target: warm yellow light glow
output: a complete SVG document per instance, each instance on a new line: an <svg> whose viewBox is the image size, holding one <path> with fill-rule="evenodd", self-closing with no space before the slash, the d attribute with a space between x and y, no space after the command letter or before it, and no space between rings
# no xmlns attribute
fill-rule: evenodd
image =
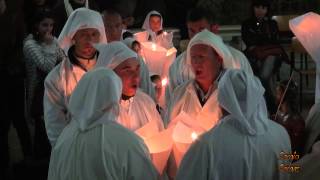
<svg viewBox="0 0 320 180"><path fill-rule="evenodd" d="M156 44L152 43L151 47L153 51L156 51Z"/></svg>
<svg viewBox="0 0 320 180"><path fill-rule="evenodd" d="M198 137L197 133L196 132L192 132L191 137L194 142Z"/></svg>
<svg viewBox="0 0 320 180"><path fill-rule="evenodd" d="M171 48L168 50L167 51L166 56L169 56L177 52L177 51L174 47L172 48Z"/></svg>
<svg viewBox="0 0 320 180"><path fill-rule="evenodd" d="M163 78L161 82L161 83L163 87L167 85L168 81L168 79L167 78Z"/></svg>

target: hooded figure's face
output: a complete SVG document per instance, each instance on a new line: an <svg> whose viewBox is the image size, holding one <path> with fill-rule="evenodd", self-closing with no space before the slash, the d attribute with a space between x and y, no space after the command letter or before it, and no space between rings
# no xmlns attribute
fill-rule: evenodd
<svg viewBox="0 0 320 180"><path fill-rule="evenodd" d="M100 34L98 30L93 28L89 28L85 29L82 29L77 31L74 36L73 38L75 47L75 53L80 56L87 58L89 58L93 56L95 54L96 50L92 45L94 43L98 43L100 39Z"/></svg>
<svg viewBox="0 0 320 180"><path fill-rule="evenodd" d="M201 84L212 84L214 80L218 77L220 70L222 66L222 61L220 57L218 55L213 49L213 48L207 45L201 44L196 44L191 47L190 51L191 63L193 71L195 75L195 80Z"/></svg>
<svg viewBox="0 0 320 180"><path fill-rule="evenodd" d="M149 21L150 27L153 32L157 32L161 30L161 17L155 15L151 15Z"/></svg>
<svg viewBox="0 0 320 180"><path fill-rule="evenodd" d="M123 89L122 90L122 94L126 96L130 96L130 97L135 95L140 82L140 63L134 58L130 58L126 60L125 60L114 69L115 73L121 78L122 82Z"/></svg>

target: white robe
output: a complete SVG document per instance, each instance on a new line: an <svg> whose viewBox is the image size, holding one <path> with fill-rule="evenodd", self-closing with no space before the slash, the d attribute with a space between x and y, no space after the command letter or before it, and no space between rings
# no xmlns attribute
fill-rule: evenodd
<svg viewBox="0 0 320 180"><path fill-rule="evenodd" d="M60 136L56 145L53 149L52 152L48 176L48 180L90 180L98 180L102 179L119 180L125 180L129 179L136 180L140 180L144 179L153 180L157 180L157 172L150 159L148 151L142 140L137 135L118 124L114 122L110 122L106 124L102 124L87 131L82 132L74 125L75 121L69 124L64 130Z"/></svg>
<svg viewBox="0 0 320 180"><path fill-rule="evenodd" d="M190 116L190 117L196 121L202 118L207 119L211 119L214 126L218 121L222 114L217 100L217 90L213 91L204 105L202 107L197 94L194 85L194 80L191 80L186 83L176 88L172 95L172 98L170 102L168 107L168 111L165 122L165 126L169 125L171 126L170 122L182 112L184 112Z"/></svg>
<svg viewBox="0 0 320 180"><path fill-rule="evenodd" d="M160 131L163 129L163 123L161 118L156 108L155 102L145 93L138 89L134 97L133 97L128 100L124 101L122 100L120 104L122 108L121 109L119 118L118 122L128 128L128 129L135 130L141 127L148 122L153 120L157 122ZM107 67L111 69L114 69L123 62L130 58L133 58L141 63L141 62L138 58L137 54L127 47L124 43L120 42L113 42L106 45L100 45L96 48L101 52L98 59L97 66L102 67Z"/></svg>
<svg viewBox="0 0 320 180"><path fill-rule="evenodd" d="M148 68L142 57L141 58L138 54L138 59L140 63L140 82L139 86L143 92L144 92L150 96L150 97L156 101L155 92L155 90L152 84L150 77L149 69ZM127 38L124 40L120 42L122 42L127 45L131 50L132 48L132 44L135 40L132 38Z"/></svg>
<svg viewBox="0 0 320 180"><path fill-rule="evenodd" d="M159 12L155 11L152 11L148 13L143 24L142 29L145 29L147 34L149 34L146 36L151 36L151 40L157 44L158 45L167 49L169 49L173 47L172 38L173 40L173 33L171 32L167 33L163 32L163 33L159 35L155 35L157 34L151 30L149 22L150 18L151 15L154 14L159 15L161 18L160 30L163 30L162 23L163 25L163 18Z"/></svg>
<svg viewBox="0 0 320 180"><path fill-rule="evenodd" d="M262 180L267 180L288 179L290 174L281 172L279 168L281 164L289 165L290 162L279 158L281 152L290 153L291 151L290 139L286 131L283 127L268 119L267 114L267 110L263 95L264 89L258 79L241 70L228 69L218 82L218 96L219 104L225 111L227 115L219 121L217 125L197 140L184 157L177 175L177 180L181 179L186 180L190 179L207 180L217 179Z"/></svg>
<svg viewBox="0 0 320 180"><path fill-rule="evenodd" d="M306 127L307 137L305 142L306 142L304 150L305 153L309 153L310 152L313 145L318 137L320 137L320 103L316 103L318 104L314 104L312 108L310 110L307 118L306 119Z"/></svg>
<svg viewBox="0 0 320 180"><path fill-rule="evenodd" d="M187 64L186 59L186 51L184 51L177 57L171 65L169 69L169 84L167 87L169 95L170 97L170 93L172 93L175 88L180 85L189 80L194 78L194 74L192 71L191 66ZM230 49L229 50L233 57L232 60L232 68L237 69L241 69L247 72L248 73L253 75L253 72L251 67L247 59L243 53L236 49L230 46L226 46ZM168 97L165 99L169 99ZM166 96L168 96L167 93Z"/></svg>
<svg viewBox="0 0 320 180"><path fill-rule="evenodd" d="M86 72L78 66L75 66L70 63L69 59L65 59L49 73L45 80L44 87L45 85L44 102L44 119L48 138L52 146L53 147L58 137L61 133L64 127L69 123L70 119L68 116L68 112L67 105L69 101L71 94L79 81Z"/></svg>
<svg viewBox="0 0 320 180"><path fill-rule="evenodd" d="M156 105L154 101L146 94L140 90L137 90L137 91L134 97L133 97L128 100L121 100L120 105L120 115L117 121L125 127L133 131L134 131L142 127L146 124L151 121L156 121L156 122L158 126L158 130L160 131L164 129L163 124L163 122L159 113L156 108Z"/></svg>
<svg viewBox="0 0 320 180"><path fill-rule="evenodd" d="M44 107L44 119L48 138L52 146L54 146L55 142L65 126L69 123L70 119L68 116L68 111L67 106L70 96L78 82L86 72L77 66L72 65L68 58L64 60L49 73L45 80ZM72 39L76 32L81 29L89 28L93 28L98 30L100 34L99 43L107 43L104 26L101 16L98 12L84 8L80 8L72 12L67 21L59 37L58 41L60 46L65 52L67 55L69 49L72 45Z"/></svg>
<svg viewBox="0 0 320 180"><path fill-rule="evenodd" d="M192 71L191 63L187 61L187 51L182 52L174 61L171 65L169 69L169 84L166 88L166 92L165 96L166 98L166 102L169 102L173 92L175 88L191 79L194 79L194 74ZM253 75L253 72L250 64L244 54L238 50L230 46L223 44L220 38L210 39L208 37L208 40L204 40L200 39L199 41L203 41L203 43L208 44L214 42L214 46L210 45L215 49L219 49L217 48L227 49L218 54L224 59L224 68L241 69L250 74ZM194 43L195 39L190 42Z"/></svg>
<svg viewBox="0 0 320 180"><path fill-rule="evenodd" d="M320 142L317 142L313 147L312 149L318 148L318 151L311 150L313 151L312 152L303 156L300 160L296 161L293 165L299 167L300 167L299 172L291 174L291 180L318 180L320 176L320 170L319 172L320 166L320 151L319 151L320 146Z"/></svg>
<svg viewBox="0 0 320 180"><path fill-rule="evenodd" d="M65 127L52 151L49 168L48 179L53 180L59 179L64 180L112 179L119 180L134 179L138 180L143 179L157 179L157 171L153 166L149 156L148 151L142 140L136 135L115 122L118 114L119 104L122 88L122 84L120 79L112 70L104 68L99 68L85 74L75 89L70 99L68 106L72 119L70 123ZM107 87L109 92L104 91Z"/></svg>
<svg viewBox="0 0 320 180"><path fill-rule="evenodd" d="M279 173L279 166L282 162L278 158L281 151L290 152L290 140L284 128L270 120L268 121L269 125L269 130L264 134L257 136L249 136L243 134L235 128L233 123L226 117L220 121L221 123L200 138L189 150L182 161L176 179L179 180L220 180L224 179L251 180L280 180L289 179L289 173Z"/></svg>
<svg viewBox="0 0 320 180"><path fill-rule="evenodd" d="M190 80L189 82L186 82L180 86L176 87L169 86L173 92L167 91L170 95L165 97L171 97L171 98L168 104L168 113L165 120L165 126L173 119L182 111L184 111L194 119L200 118L202 116L206 118L211 117L214 125L218 120L221 116L221 113L218 105L217 98L217 92L215 91L211 94L205 105L202 107L195 91L193 83L194 80ZM239 57L240 52L235 54L236 50L225 45L220 37L207 30L203 30L203 31L194 36L189 43L186 54L181 56L181 57L176 64L178 67L172 65L171 73L170 82L176 82L183 81L190 77L192 72L191 69L191 61L190 50L193 45L199 44L203 44L212 47L223 60L223 67L226 69L232 69L241 68L243 64L238 65L237 66L237 62L242 62L244 64L248 64L247 60L241 56ZM252 73L251 68L249 70L244 68L244 70ZM249 65L243 65L243 67L250 67ZM239 59L239 61L234 60ZM176 69L178 71L173 71Z"/></svg>

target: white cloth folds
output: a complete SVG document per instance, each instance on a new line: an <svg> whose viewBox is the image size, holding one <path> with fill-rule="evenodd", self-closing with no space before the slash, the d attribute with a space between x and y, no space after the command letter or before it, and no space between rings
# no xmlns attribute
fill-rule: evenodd
<svg viewBox="0 0 320 180"><path fill-rule="evenodd" d="M137 180L145 179L156 180L158 177L156 170L153 166L148 154L148 151L141 139L132 132L124 128L115 122L118 114L118 103L120 99L122 87L120 78L111 70L104 68L99 68L85 74L74 91L69 104L69 108L72 115L72 121L65 127L52 151L49 168L48 177L49 180L68 180L72 179L83 180L93 179L91 180L106 179L124 180L128 179Z"/></svg>
<svg viewBox="0 0 320 180"><path fill-rule="evenodd" d="M64 3L67 16L69 17L70 15L74 10L71 5L70 2L70 0L64 0ZM85 1L85 6L84 7L89 9L89 4L88 0Z"/></svg>
<svg viewBox="0 0 320 180"><path fill-rule="evenodd" d="M319 32L320 26L320 15L317 14L312 12L310 12L290 20L289 23L290 28L295 35L315 62L316 64L316 78L315 99L315 103L320 103L320 36Z"/></svg>
<svg viewBox="0 0 320 180"><path fill-rule="evenodd" d="M184 156L177 174L176 180L206 180L210 179L214 180L223 179L254 180L268 180L272 179L279 180L289 179L290 174L285 172L280 172L279 168L281 164L290 165L289 161L279 158L281 152L291 153L290 139L285 129L276 123L268 119L266 115L267 113L263 99L263 89L261 83L254 77L240 70L229 69L220 80L218 86L218 98L221 105L229 114L222 118L216 126L206 133L199 137ZM258 101L252 104L252 100ZM249 96L255 96L254 98Z"/></svg>
<svg viewBox="0 0 320 180"><path fill-rule="evenodd" d="M119 41L115 41L117 42L112 42L108 44L98 44L94 46L97 48L100 53L98 59L98 63L97 61L96 67L110 67L108 68L113 69L115 68L120 64L126 60L130 58L135 58L133 59L137 60L137 54L123 43Z"/></svg>
<svg viewBox="0 0 320 180"><path fill-rule="evenodd" d="M139 89L138 89L135 95L128 100L121 100L120 105L120 116L118 122L129 129L134 130L138 129L147 123L151 121L156 121L158 126L158 130L163 130L163 123L161 118L156 108L155 102L146 94ZM113 69L123 62L129 58L133 58L138 62L137 54L127 47L124 43L120 42L113 42L106 45L102 44L96 45L96 47L100 53L96 67L107 67Z"/></svg>
<svg viewBox="0 0 320 180"><path fill-rule="evenodd" d="M145 19L143 24L142 29L149 30L151 31L149 20L150 20L150 16L153 15L159 15L161 17L161 21L160 30L162 30L163 19L160 13L154 10L152 11L150 11L147 15Z"/></svg>
<svg viewBox="0 0 320 180"><path fill-rule="evenodd" d="M145 143L149 150L151 157L153 163L157 170L158 170L159 174L163 175L165 166L167 165L167 161L171 152L172 147L173 143L172 138L172 128L167 129L160 132L157 131L158 127L158 126L155 121L151 121L139 129L134 132L139 135L142 139L143 138Z"/></svg>
<svg viewBox="0 0 320 180"><path fill-rule="evenodd" d="M65 52L67 55L68 49L73 45L72 40L76 32L81 29L93 28L98 30L100 34L100 38L99 42L102 43L107 43L107 42L104 25L101 15L97 12L86 8L79 8L72 12L62 30L62 31L59 36L58 41L60 45L60 46Z"/></svg>
<svg viewBox="0 0 320 180"><path fill-rule="evenodd" d="M263 95L264 93L264 89L261 84L258 78L247 74L243 71L237 70L227 70L220 80L218 86L218 101L221 107L227 111L234 118L242 132L242 133L251 135L262 134L267 130L267 125L268 117L264 99Z"/></svg>
<svg viewBox="0 0 320 180"><path fill-rule="evenodd" d="M190 41L187 48L186 63L189 65L191 65L191 60L190 51L191 47L197 44L203 44L212 47L222 59L223 61L223 67L226 68L234 68L233 57L227 46L226 46L221 38L213 33L205 29L205 30L202 31L194 36Z"/></svg>
<svg viewBox="0 0 320 180"><path fill-rule="evenodd" d="M66 58L50 72L46 78L45 83L44 106L44 118L48 137L52 146L54 146L55 142L65 126L69 123L70 119L68 115L67 105L69 101L69 98L81 77L87 72L78 66L72 64L68 58ZM102 21L100 13L84 8L80 8L75 10L68 19L59 37L58 41L61 47L67 55L69 49L72 45L72 39L74 35L78 30L86 28L92 28L97 29L100 33L100 43L107 43L106 39L103 21Z"/></svg>
<svg viewBox="0 0 320 180"><path fill-rule="evenodd" d="M122 90L122 86L121 79L112 71L102 67L94 70L94 71L86 73L83 77L79 82L76 88L70 98L68 109L71 115L71 121L74 120L78 121L80 129L83 131L102 123L107 120L115 120L119 111L119 102L121 95Z"/></svg>

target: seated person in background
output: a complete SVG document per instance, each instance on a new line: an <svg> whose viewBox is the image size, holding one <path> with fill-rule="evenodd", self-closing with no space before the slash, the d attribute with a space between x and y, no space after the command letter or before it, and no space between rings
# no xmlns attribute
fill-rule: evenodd
<svg viewBox="0 0 320 180"><path fill-rule="evenodd" d="M178 180L261 180L289 180L290 173L284 173L279 171L279 166L287 161L279 159L279 155L282 151L290 154L290 139L285 129L276 123L268 119L267 110L263 96L264 90L259 80L255 77L240 70L228 69L218 82L218 100L223 112L220 122L217 126L201 136L191 147L183 159L176 178Z"/></svg>
<svg viewBox="0 0 320 180"><path fill-rule="evenodd" d="M169 49L173 47L172 39L174 34L165 32L163 30L162 24L163 26L163 19L160 13L156 11L150 11L146 17L146 18L142 27L142 29L145 29L148 33L148 40L149 40L165 48Z"/></svg>
<svg viewBox="0 0 320 180"><path fill-rule="evenodd" d="M297 93L298 89L297 85L292 81L288 84L288 80L286 80L281 82L276 88L276 101L278 105L278 110L276 114L272 119L282 125L287 131L290 137L291 142L292 152L297 152L301 156L303 152L305 137L305 124L304 120L301 115L299 109L298 97Z"/></svg>
<svg viewBox="0 0 320 180"><path fill-rule="evenodd" d="M274 101L274 97L271 86L272 75L279 70L282 60L288 61L287 55L283 49L278 42L278 27L277 22L271 19L270 12L270 4L268 0L253 0L252 5L252 17L244 21L241 28L242 38L246 46L245 53L248 58L252 68L255 75L259 77L266 91L265 94L266 101L269 113L272 114L276 112L276 106Z"/></svg>
<svg viewBox="0 0 320 180"><path fill-rule="evenodd" d="M116 123L119 113L119 101L121 97L122 85L121 80L112 70L105 68L98 68L85 74L79 82L72 95L68 106L71 116L71 122L65 128L59 137L51 155L48 178L50 180L68 180L75 179L79 180L124 179L140 180L145 179L156 180L158 175L156 170L151 162L147 148L141 139L134 133Z"/></svg>

